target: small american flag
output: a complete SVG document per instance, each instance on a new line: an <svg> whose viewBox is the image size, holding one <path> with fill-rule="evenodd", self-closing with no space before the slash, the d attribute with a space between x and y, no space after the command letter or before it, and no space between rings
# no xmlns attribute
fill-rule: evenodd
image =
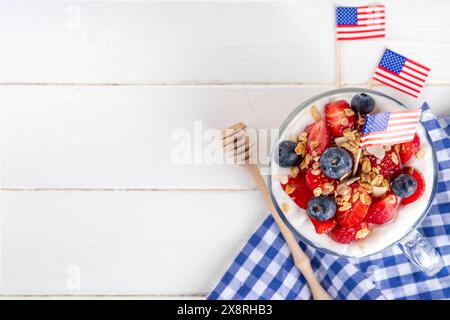
<svg viewBox="0 0 450 320"><path fill-rule="evenodd" d="M337 41L350 40L357 40L375 38L385 38L385 5L370 5L372 6L348 7L336 7L336 33Z"/></svg>
<svg viewBox="0 0 450 320"><path fill-rule="evenodd" d="M376 145L388 145L408 142L413 140L421 115L421 109L417 109L413 110L409 110L394 112L386 112L369 115L366 117L360 140L360 148Z"/></svg>
<svg viewBox="0 0 450 320"><path fill-rule="evenodd" d="M414 61L392 51L388 49L386 49L374 74L373 79L381 83L394 88L402 92L417 98L422 89L427 78L430 72L430 69Z"/></svg>

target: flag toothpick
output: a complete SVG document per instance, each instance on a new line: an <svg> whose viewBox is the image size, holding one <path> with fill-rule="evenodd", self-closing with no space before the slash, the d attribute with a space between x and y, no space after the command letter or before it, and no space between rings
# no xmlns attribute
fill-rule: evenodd
<svg viewBox="0 0 450 320"><path fill-rule="evenodd" d="M385 85L393 88L411 96L417 98L420 93L431 70L427 67L412 60L391 50L386 49L373 75L372 79Z"/></svg>
<svg viewBox="0 0 450 320"><path fill-rule="evenodd" d="M336 43L336 87L339 88L342 86L341 77L341 67L340 48L340 44L337 40Z"/></svg>
<svg viewBox="0 0 450 320"><path fill-rule="evenodd" d="M368 146L381 145L383 146L409 142L413 140L420 120L422 109L418 109L397 111L395 112L384 112L371 115L367 115L360 139L359 148L356 156L352 173L354 177L356 173L361 155L362 149Z"/></svg>
<svg viewBox="0 0 450 320"><path fill-rule="evenodd" d="M336 7L336 40L340 41L361 40L377 38L385 38L385 5L368 5L370 6L348 7Z"/></svg>
<svg viewBox="0 0 450 320"><path fill-rule="evenodd" d="M336 7L336 85L339 89L342 85L340 41L362 40L385 37L385 5L368 5L370 6L348 7Z"/></svg>

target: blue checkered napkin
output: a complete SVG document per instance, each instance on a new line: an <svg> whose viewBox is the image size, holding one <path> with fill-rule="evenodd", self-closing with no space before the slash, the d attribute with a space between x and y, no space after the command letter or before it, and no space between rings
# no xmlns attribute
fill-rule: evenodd
<svg viewBox="0 0 450 320"><path fill-rule="evenodd" d="M438 121L431 112L427 104L423 106L422 122L429 132L435 146L439 163L439 181L436 197L428 214L419 229L443 257L445 267L436 276L429 278L406 259L397 245L364 259L353 259L339 258L319 252L312 248L301 243L302 247L310 258L317 277L330 295L336 299L439 299L450 298L450 237L450 117ZM311 299L311 294L304 278L295 267L287 247L273 219L269 216L252 236L214 289L209 295L208 299Z"/></svg>

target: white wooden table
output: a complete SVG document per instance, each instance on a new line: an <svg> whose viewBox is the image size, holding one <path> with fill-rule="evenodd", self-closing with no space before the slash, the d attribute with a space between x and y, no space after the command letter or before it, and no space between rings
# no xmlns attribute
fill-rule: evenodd
<svg viewBox="0 0 450 320"><path fill-rule="evenodd" d="M0 2L1 231L1 295L118 295L203 297L219 279L237 252L268 213L259 195L240 168L209 165L177 165L171 162L172 133L181 127L192 131L194 120L201 120L204 128L221 128L239 120L258 128L277 128L288 112L308 97L332 88L335 80L333 1L274 2L132 2ZM348 86L361 86L367 81L385 45L432 67L432 72L422 98L428 100L434 112L441 116L450 114L450 35L450 1L386 0L389 39L357 42L342 46L343 80ZM412 106L420 104L388 88L378 87ZM360 1L344 1L338 3L354 5Z"/></svg>

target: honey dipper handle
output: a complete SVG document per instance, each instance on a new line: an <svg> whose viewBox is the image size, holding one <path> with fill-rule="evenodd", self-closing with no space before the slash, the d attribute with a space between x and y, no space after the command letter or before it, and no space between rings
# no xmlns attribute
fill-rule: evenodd
<svg viewBox="0 0 450 320"><path fill-rule="evenodd" d="M308 283L314 299L317 300L330 300L332 299L328 293L324 289L319 282L314 274L308 257L302 250L292 232L283 221L276 209L273 203L263 176L261 174L258 166L254 164L248 164L250 165L245 165L253 179L258 189L261 193L271 212L273 217L279 228L291 252L296 267L301 271Z"/></svg>

